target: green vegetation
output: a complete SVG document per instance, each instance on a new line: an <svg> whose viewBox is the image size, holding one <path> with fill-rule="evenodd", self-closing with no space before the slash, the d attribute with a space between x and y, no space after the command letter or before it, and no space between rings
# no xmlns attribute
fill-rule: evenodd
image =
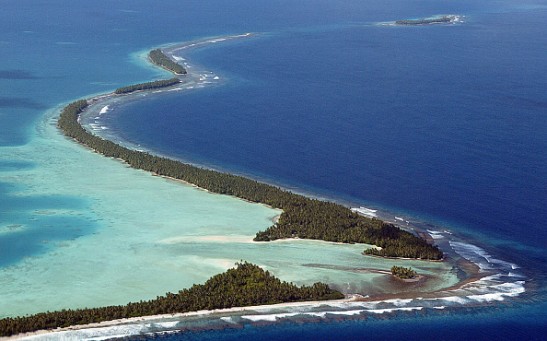
<svg viewBox="0 0 547 341"><path fill-rule="evenodd" d="M344 297L340 292L332 290L326 284L316 283L311 286L304 286L298 287L291 283L283 282L258 266L245 262L236 264L236 267L224 273L214 276L201 285L194 285L188 289L181 290L177 294L169 293L152 300L130 303L124 306L112 306L97 308L90 308L41 313L24 317L0 319L0 336L7 336L32 331L86 324L125 318L162 314L168 314L202 310L207 310L258 305L315 300L321 300L340 299Z"/></svg>
<svg viewBox="0 0 547 341"><path fill-rule="evenodd" d="M432 24L449 23L453 21L453 16L442 16L442 17L423 19L415 19L399 20L394 23L397 25L423 25Z"/></svg>
<svg viewBox="0 0 547 341"><path fill-rule="evenodd" d="M168 70L178 75L183 75L187 74L187 70L182 66L178 64L172 60L161 51L161 49L155 49L150 52L149 55L150 60L155 64Z"/></svg>
<svg viewBox="0 0 547 341"><path fill-rule="evenodd" d="M170 79L164 80L158 80L150 82L142 83L128 86L119 88L114 91L115 94L125 94L141 90L148 90L160 88L167 87L180 83L181 81L179 78L175 77Z"/></svg>
<svg viewBox="0 0 547 341"><path fill-rule="evenodd" d="M444 257L442 251L435 246L429 244L424 240L408 232L402 230L391 224L382 223L382 229L379 233L381 238L377 239L375 243L368 243L381 247L381 249L371 248L364 251L365 255L370 255L394 258L409 258L433 260L440 260Z"/></svg>
<svg viewBox="0 0 547 341"><path fill-rule="evenodd" d="M412 279L416 277L417 276L417 272L410 268L411 267L407 268L398 266L392 266L391 271L392 275L398 278L403 279Z"/></svg>
<svg viewBox="0 0 547 341"><path fill-rule="evenodd" d="M264 231L256 234L255 241L270 241L285 238L294 238L315 239L335 242L372 244L381 247L381 249L371 248L364 251L365 254L387 257L399 257L437 260L442 259L443 254L437 247L429 244L424 240L391 224L376 219L372 219L361 216L347 208L338 204L297 196L298 197L280 207L284 211L278 222ZM290 192L290 196L296 196Z"/></svg>
<svg viewBox="0 0 547 341"><path fill-rule="evenodd" d="M348 243L367 243L382 247L365 250L365 254L389 257L403 257L439 260L444 255L437 247L429 244L424 240L383 221L364 217L339 204L309 198L243 177L196 167L173 160L126 148L92 134L83 128L78 121L79 115L88 105L87 100L78 100L66 106L59 115L58 126L65 135L108 157L121 159L134 168L185 181L215 193L231 195L253 202L265 204L283 210L278 222L264 231L256 233L255 241L270 241L283 238L303 238ZM329 288L326 284L316 283L310 287L305 286L299 287L279 280L257 266L244 262L222 274L214 276L202 285L195 285L176 294L169 293L153 300L130 303L124 306L113 306L41 313L25 317L0 319L0 337L31 331L98 322L131 317L243 306L312 300L323 300L344 298L342 294ZM186 74L186 69L170 60L158 49L150 52L150 59L155 63L177 74ZM172 85L181 81L176 78L123 87L116 90L117 94ZM404 274L417 273L410 269L401 268ZM400 272L395 266L391 273Z"/></svg>
<svg viewBox="0 0 547 341"><path fill-rule="evenodd" d="M285 238L294 238L315 239L335 242L352 243L364 243L378 245L381 249L374 248L366 250L365 254L389 257L401 257L437 260L442 259L443 254L437 247L429 244L424 240L391 224L364 217L339 204L309 198L243 177L200 168L169 159L126 148L92 134L83 128L78 121L79 114L87 105L85 99L71 103L63 109L57 125L70 137L106 156L121 159L128 163L131 167L148 171L160 175L182 180L215 193L230 195L253 202L265 204L283 210L278 222L264 231L256 233L255 241L269 241Z"/></svg>

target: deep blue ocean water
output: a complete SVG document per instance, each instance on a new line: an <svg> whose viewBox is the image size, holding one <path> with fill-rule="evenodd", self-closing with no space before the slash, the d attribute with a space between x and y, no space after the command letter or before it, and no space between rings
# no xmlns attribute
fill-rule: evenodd
<svg viewBox="0 0 547 341"><path fill-rule="evenodd" d="M398 1L326 1L173 1L138 1L101 1L0 1L0 87L0 146L26 145L44 110L73 99L158 77L160 72L137 65L129 55L158 45L210 36L258 32L256 37L193 51L185 57L222 77L223 85L190 92L164 95L138 102L112 115L109 124L122 137L152 150L216 168L246 174L290 188L338 200L380 208L444 226L527 268L531 287L523 302L463 313L395 316L391 319L302 324L286 323L224 331L211 331L170 336L175 339L298 338L331 339L359 339L372 334L381 339L412 335L410 339L542 339L547 324L545 253L547 242L547 69L547 2L537 1L516 4L512 2ZM0 183L0 219L16 213L25 221L25 212L53 207L67 209L87 205L80 197L55 196L18 198L11 193L21 190L8 183ZM375 22L433 15L450 12L467 16L464 24L452 26L402 27L375 26ZM16 258L39 250L26 250L11 240L2 240L3 252ZM31 160L12 162L1 160L0 171L35 167ZM37 232L26 237L26 248L41 238ZM70 225L72 221L41 222L45 224ZM57 238L74 238L77 232L71 231Z"/></svg>
<svg viewBox="0 0 547 341"><path fill-rule="evenodd" d="M513 52L518 37L491 42L492 31L470 18L470 23L457 27L365 27L335 28L326 32L291 33L202 50L189 55L200 63L227 72L228 84L204 91L162 96L128 105L111 118L110 124L125 138L164 153L197 162L257 175L278 183L357 202L365 202L420 214L485 231L493 229L499 237L540 246L547 237L545 230L536 228L547 220L544 207L547 182L546 127L547 129L545 81L535 78L547 71L542 52L534 50L535 41L521 49L529 51L525 61ZM515 225L537 229L538 237L532 241L525 235L514 236ZM514 28L502 28L501 36L514 35Z"/></svg>
<svg viewBox="0 0 547 341"><path fill-rule="evenodd" d="M268 340L367 340L372 338L379 340L469 340L544 340L547 326L538 324L537 320L528 316L519 316L499 314L494 318L489 314L475 313L462 315L451 315L426 316L419 314L410 316L381 319L370 318L366 320L306 323L285 322L262 326L247 325L240 329L233 329L213 331L200 331L166 335L157 338L161 340Z"/></svg>

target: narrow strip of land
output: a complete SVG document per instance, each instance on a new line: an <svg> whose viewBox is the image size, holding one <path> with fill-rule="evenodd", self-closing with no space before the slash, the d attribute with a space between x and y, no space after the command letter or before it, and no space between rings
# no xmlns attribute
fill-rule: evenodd
<svg viewBox="0 0 547 341"><path fill-rule="evenodd" d="M212 277L203 284L195 285L188 289L184 289L176 293L170 293L152 300L129 303L124 306L113 306L40 313L31 316L0 319L0 336L7 336L39 330L61 328L76 325L84 325L112 320L131 318L140 316L181 313L193 311L221 309L258 305L264 305L288 302L341 299L345 296L337 291L330 289L328 285L321 283L316 283L311 286L304 286L298 287L294 284L281 281L256 265L244 262L237 264L235 268L231 269L224 273Z"/></svg>
<svg viewBox="0 0 547 341"><path fill-rule="evenodd" d="M187 73L174 68L175 78L127 86L117 89L114 93L76 101L66 106L60 114L58 125L65 135L105 156L120 159L134 168L185 181L214 193L225 194L282 209L283 213L275 223L265 231L256 233L255 241L268 241L284 238L304 238L349 243L377 244L378 248L366 249L365 253L379 256L434 260L442 259L443 254L437 247L416 236L393 225L377 219L364 217L339 204L310 198L247 178L193 166L178 161L123 147L89 132L79 122L80 116L90 103L100 101L113 96L129 96L134 92L176 86ZM181 313L193 311L293 302L342 299L343 295L322 283L299 287L287 282L282 282L257 266L249 263L242 263L225 273L214 276L202 285L195 285L176 294L169 293L154 300L132 303L126 305L43 313L25 317L0 319L0 334L4 336L44 329L65 328L75 325L95 326L97 322L132 318L138 316ZM159 58L158 66L168 69L164 58ZM162 55L174 62L169 55L159 50Z"/></svg>
<svg viewBox="0 0 547 341"><path fill-rule="evenodd" d="M128 163L131 167L148 171L155 174L185 181L214 193L230 195L253 202L265 204L283 211L278 221L267 229L256 234L255 241L269 241L286 238L314 239L334 242L371 244L378 247L365 249L365 254L387 257L438 260L444 258L441 250L423 239L392 224L362 216L339 204L310 198L273 186L240 176L219 172L190 165L178 161L123 147L93 134L81 126L79 117L89 104L98 98L88 100L80 100L72 103L63 109L58 122L59 128L68 136L106 156L121 159ZM173 80L151 82L147 85L155 88L172 86L171 82L179 83ZM161 50L157 49L151 53L163 55L158 65L164 68L166 58L171 58ZM146 88L142 85L123 87L123 92ZM158 59L150 58L153 63Z"/></svg>
<svg viewBox="0 0 547 341"><path fill-rule="evenodd" d="M417 26L421 25L444 24L454 23L460 21L460 16L454 15L442 15L444 16L439 16L427 18L415 19L407 19L394 21L396 25Z"/></svg>

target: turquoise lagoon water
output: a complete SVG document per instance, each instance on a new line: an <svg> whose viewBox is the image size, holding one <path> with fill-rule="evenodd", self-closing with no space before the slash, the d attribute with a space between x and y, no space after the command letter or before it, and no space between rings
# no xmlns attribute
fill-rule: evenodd
<svg viewBox="0 0 547 341"><path fill-rule="evenodd" d="M398 323L407 326L396 334L464 339L465 335L502 336L507 339L540 338L545 319L543 256L545 241L545 181L544 50L540 33L545 24L545 3L409 2L308 1L298 2L163 2L161 6L149 1L105 2L24 1L2 4L0 136L0 317L64 308L107 305L148 298L198 283L243 259L258 263L282 278L300 284L323 280L346 292L404 292L381 275L358 271L364 268L388 269L395 262L361 257L362 245L342 245L310 241L286 241L264 244L249 242L255 232L270 225L276 210L217 195L128 168L115 160L105 159L63 138L55 129L54 117L65 102L167 74L149 67L137 55L161 44L257 31L257 37L213 45L183 55L193 67L219 75L219 86L138 100L113 110L100 123L114 136L156 152L274 182L293 189L358 205L370 205L414 221L435 221L429 227L438 242L485 268L495 268L498 274L438 300L400 300L362 305L311 307L309 315L278 309L229 316L228 324L245 327L241 330L177 335L173 338L232 338L264 336L274 338L357 338L365 331L387 336ZM466 24L450 27L399 28L376 26L375 22L432 15L442 13L466 14ZM439 276L422 290L438 289L456 283L456 273L446 264L407 262L424 273ZM129 326L120 332L135 333L184 328L186 322L160 321L151 326ZM326 323L278 324L258 328L250 324L281 320L322 319L331 311ZM364 316L381 316L339 325L336 318ZM228 320L205 319L192 328L198 329ZM468 331L448 337L441 330ZM494 308L456 308L496 304Z"/></svg>
<svg viewBox="0 0 547 341"><path fill-rule="evenodd" d="M123 43L97 39L96 43L79 40L61 28L56 32L44 32L38 27L18 33L22 36L4 43L19 49L44 49L51 53L42 56L30 51L19 63L5 66L2 82L11 89L12 97L5 96L2 109L3 129L17 135L12 138L3 133L6 140L2 149L2 177L1 274L0 311L2 316L20 315L48 310L115 304L150 298L203 282L212 275L223 271L242 259L260 264L285 280L307 285L317 281L340 282L346 290L361 292L365 286L376 292L384 291L380 283L371 283L381 275L366 275L334 269L338 267L388 269L393 262L361 257L365 245L330 245L327 249L322 242L305 241L259 244L250 242L256 232L269 226L280 211L223 196L212 195L193 187L130 169L117 161L106 159L64 138L55 127L55 117L62 106L54 104L146 78L164 76L164 72L152 68L140 69L142 62L131 56L143 45L131 45L113 53ZM441 269L441 280L432 287L450 286L458 280L449 265L415 264L426 271ZM66 13L49 7L50 15L65 20L74 20ZM109 58L96 63L94 71L89 70L92 58ZM114 70L116 63L130 69L124 74ZM28 117L28 122L20 122L20 110ZM69 23L60 22L56 25L72 27ZM86 65L82 73L78 71L82 62ZM140 78L130 77L138 69ZM131 15L121 9L117 15ZM35 67L31 72L23 67Z"/></svg>
<svg viewBox="0 0 547 341"><path fill-rule="evenodd" d="M2 209L7 212L2 230L2 268L0 301L3 317L73 307L99 306L152 298L168 291L172 292L204 281L212 275L226 270L242 259L257 263L287 280L302 284L324 281L344 284L344 289L361 293L365 287L377 292L384 292L381 283L373 284L375 278L384 276L372 274L366 275L336 269L336 267L388 269L394 262L377 259L363 259L361 253L365 246L306 241L267 243L253 243L252 239L257 230L267 228L280 211L229 197L210 194L198 188L131 169L117 161L104 158L65 139L56 131L54 119L47 115L37 125L38 129L31 142L19 147L6 147L2 156L17 165L17 160L33 159L34 167L4 170L2 176L16 185L5 194L6 201ZM426 273L444 273L443 280L433 285L439 288L455 283L457 279L449 265L414 263Z"/></svg>

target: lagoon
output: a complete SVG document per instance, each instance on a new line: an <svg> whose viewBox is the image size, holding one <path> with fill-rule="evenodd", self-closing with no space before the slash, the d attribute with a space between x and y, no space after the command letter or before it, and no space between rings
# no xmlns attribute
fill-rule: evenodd
<svg viewBox="0 0 547 341"><path fill-rule="evenodd" d="M427 16L410 5L398 4L397 10L350 5L332 13L332 3L303 20L296 14L310 10L302 4L267 22L259 18L219 27L210 24L219 4L211 4L209 12L191 5L175 17L161 11L155 13L171 23L172 32L157 25L137 37L126 28L138 29L147 3L118 4L110 11L75 5L65 12L65 3L48 3L45 21L25 19L8 29L1 43L12 48L4 50L1 80L6 89L0 110L2 148L0 164L2 281L0 312L5 316L65 306L78 307L151 297L202 281L246 256L286 280L299 282L336 279L352 291L364 288L381 291L385 283L373 275L329 268L344 262L355 268L363 265L387 269L391 263L384 260L372 261L360 255L361 245L327 245L309 241L283 242L261 245L247 242L257 230L267 227L278 211L211 194L125 167L117 161L105 159L59 136L52 119L64 102L164 75L161 71L141 67L133 53L169 42L252 31L273 32L256 41L199 50L186 57L220 76L226 85L182 96L189 110L200 113L208 105L210 114L227 107L219 98L250 87L259 100L263 90L256 86L268 72L264 65L249 63L249 52L267 62L268 53L299 45L299 38L328 39L340 37L340 28L363 23L362 31L346 31L341 49L364 37L371 51L397 51L370 38L407 39L406 51L427 41L408 39L413 31L380 31L373 22ZM526 274L511 283L534 277L522 301L540 313L543 277L540 271L546 231L540 228L545 213L539 189L544 188L545 159L539 151L545 143L544 120L541 115L543 80L532 75L543 74L541 44L521 37L538 37L544 12L539 1L537 6L516 8L510 4L492 5L450 4L446 7L429 4L427 14L464 13L469 22L458 31L450 31L454 52L468 51L469 55L450 54L446 60L453 66L466 65L475 50L480 57L469 69L481 77L441 78L450 80L442 97L465 114L449 115L450 120L423 120L416 111L400 120L374 114L366 120L377 129L396 129L398 138L408 142L382 140L364 151L369 160L383 161L391 171L404 160L403 173L347 176L346 169L366 169L345 163L344 154L329 158L335 176L307 171L296 174L268 166L261 157L274 159L283 155L284 148L264 147L272 153L247 154L259 145L239 149L230 139L231 153L221 153L221 157L243 153L239 160L214 159L204 150L183 150L193 161L263 178L301 191L379 209L385 207L408 220L436 221L430 228L440 240L455 233L466 237L452 245L477 263L489 266L487 260L504 260L504 276ZM292 126L307 140L314 142L308 150L325 153L333 137L302 130L306 122L322 133L321 120L311 122L305 115ZM488 102L471 93L454 99L471 102L449 101L451 90L473 87L482 91L492 85ZM371 152L395 145L422 146L419 154L403 153L403 160L391 154ZM176 106L159 97L142 105L157 108L159 103L172 124ZM424 270L441 274L444 286L456 280L449 268L429 269L430 265L416 264ZM313 43L285 58L293 63L314 49ZM515 42L526 45L517 65L509 51L514 51ZM428 138L434 138L432 146L448 147L454 154L435 154L435 148L428 148ZM410 60L432 62L442 72L444 65L430 55ZM366 82L362 90L382 86L389 91L391 82ZM413 97L410 91L391 107L404 108ZM479 41L501 36L491 50ZM412 131L422 126L429 133L412 140ZM394 56L399 66L408 65L407 53ZM455 134L442 134L443 122L448 122ZM245 158L259 160L260 169L249 167ZM506 286L505 300L521 288ZM423 100L436 112L443 113L443 106ZM335 122L353 132L347 117ZM510 17L522 24L503 30ZM383 69L368 68L368 76L378 77ZM447 31L435 30L430 37L443 39ZM519 116L493 108L517 108ZM432 175L449 170L448 181ZM269 133L264 124L255 124L258 133ZM465 160L463 168L453 167L452 161ZM271 124L284 122L270 112ZM522 332L540 330L534 322ZM325 56L339 56L339 49L331 49ZM314 166L309 152L303 166ZM89 69L81 69L80 60L88 60ZM288 40L283 32L300 32ZM18 51L17 59L8 56L7 51ZM15 6L4 13L21 13ZM182 19L195 25L176 25ZM145 145L169 154L171 150ZM476 189L466 193L466 182ZM64 25L49 25L60 18ZM365 185L359 186L350 185L354 179ZM241 13L234 7L224 13ZM67 33L77 27L81 27L77 34ZM474 139L459 140L466 133ZM197 269L183 274L187 266ZM374 60L386 60L379 53ZM370 103L382 104L381 97ZM528 165L520 170L518 161ZM212 141L202 130L201 137ZM348 67L349 75L357 75Z"/></svg>

